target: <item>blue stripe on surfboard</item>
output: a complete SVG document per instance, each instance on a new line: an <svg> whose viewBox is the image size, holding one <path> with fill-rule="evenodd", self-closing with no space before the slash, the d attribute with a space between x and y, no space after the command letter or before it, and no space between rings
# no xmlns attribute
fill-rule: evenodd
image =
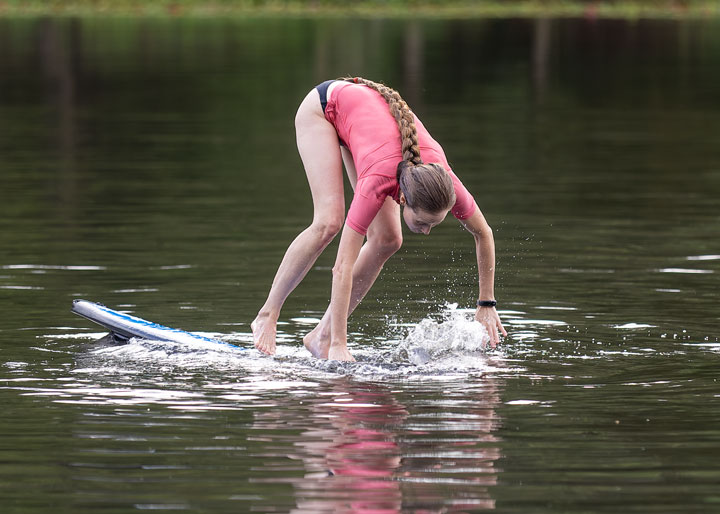
<svg viewBox="0 0 720 514"><path fill-rule="evenodd" d="M175 334L187 336L199 341L222 345L237 349L245 350L245 348L226 342L211 338L190 333L182 330L169 327L134 316L111 309L103 305L85 300L74 300L73 307L81 302L99 310L115 319L115 323L110 319L102 318L85 313L81 313L73 309L73 312L89 319L94 322L106 327L111 331L116 331L135 332L134 336L152 340L159 340L158 336L147 332L144 328L149 328L169 333L168 338L163 340L175 342L170 334ZM126 322L129 326L123 327L116 320Z"/></svg>

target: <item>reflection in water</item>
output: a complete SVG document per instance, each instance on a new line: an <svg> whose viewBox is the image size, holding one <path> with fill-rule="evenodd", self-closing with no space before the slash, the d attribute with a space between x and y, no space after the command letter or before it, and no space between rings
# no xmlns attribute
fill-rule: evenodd
<svg viewBox="0 0 720 514"><path fill-rule="evenodd" d="M337 383L333 394L325 396L324 401L313 405L312 411L313 419L321 422L322 426L303 431L297 444L307 472L305 479L296 484L297 513L328 512L399 512L402 506L402 496L399 482L394 480L401 463L401 453L395 433L402 425L408 414L404 407L396 402L393 397L381 388L366 385L358 386L349 381Z"/></svg>
<svg viewBox="0 0 720 514"><path fill-rule="evenodd" d="M581 511L623 512L635 504L648 511L704 512L717 503L718 462L711 450L720 445L717 373L720 351L717 304L720 276L718 198L720 53L718 20L506 20L10 19L0 17L0 243L0 301L4 300L0 362L0 416L2 500L17 512L113 512L148 509L238 512L338 511L471 512L493 507L510 512ZM355 319L368 338L354 337L361 362L347 368L310 361L299 343L307 328L298 320L316 317L327 296L330 262L320 262L284 313L282 353L274 359L134 342L123 347L91 348L78 335L95 329L68 313L71 298L87 297L155 319L249 344L246 324L276 270L276 258L311 210L293 139L292 114L309 84L343 74L373 75L399 87L454 157L496 228L501 313L513 335L497 353L505 369L471 349L429 345L430 336L451 341L434 315L405 339L398 332L425 319L447 300L468 306L477 287L472 252L448 223L430 240L408 237L402 254L387 265L386 278ZM278 201L267 205L268 189Z"/></svg>
<svg viewBox="0 0 720 514"><path fill-rule="evenodd" d="M435 400L430 397L415 403L416 409L410 410L401 402L400 394L385 385L342 379L332 383L332 390L321 393L309 405L311 420L297 419L288 423L287 411L293 407L280 405L257 416L253 428L262 433L274 430L301 430L294 445L299 451L287 457L302 459L306 472L303 478L293 481L297 506L293 513L335 512L370 513L397 513L409 509L430 509L434 512L442 506L444 512L454 512L466 509L493 509L495 505L488 488L497 483L496 461L500 456L497 436L493 434L500 424L495 409L499 401L496 379L489 378L472 386L472 394L459 399L460 391L447 391L444 400Z"/></svg>

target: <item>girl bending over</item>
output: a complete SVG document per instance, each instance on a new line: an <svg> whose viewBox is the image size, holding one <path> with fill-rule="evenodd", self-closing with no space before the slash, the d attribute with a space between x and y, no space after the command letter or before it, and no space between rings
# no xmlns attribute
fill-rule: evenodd
<svg viewBox="0 0 720 514"><path fill-rule="evenodd" d="M301 104L295 118L297 144L311 190L314 212L312 224L297 236L288 248L277 272L267 299L251 325L256 349L274 355L276 343L276 326L282 305L338 232L342 232L333 274L330 306L319 324L304 339L305 346L315 357L339 360L354 360L347 348L347 319L369 290L387 260L402 245L401 214L411 232L427 234L451 212L474 237L479 277L479 299L475 319L484 325L490 336L490 345L495 348L501 334L507 335L495 308L494 285L495 254L492 232L473 198L450 168L442 148L432 137L396 91L384 85L362 78L349 78L324 82L309 92ZM342 170L343 162L354 190L354 197L345 219Z"/></svg>

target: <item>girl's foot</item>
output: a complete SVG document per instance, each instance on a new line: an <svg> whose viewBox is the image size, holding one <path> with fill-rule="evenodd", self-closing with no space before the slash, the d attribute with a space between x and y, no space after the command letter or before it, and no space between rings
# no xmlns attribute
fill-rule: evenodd
<svg viewBox="0 0 720 514"><path fill-rule="evenodd" d="M329 334L324 334L322 325L319 324L303 338L304 346L314 357L322 359L327 359L330 346L330 339Z"/></svg>
<svg viewBox="0 0 720 514"><path fill-rule="evenodd" d="M345 361L354 362L355 360L348 350L346 346L341 347L335 346L331 346L328 353L328 359L331 360Z"/></svg>
<svg viewBox="0 0 720 514"><path fill-rule="evenodd" d="M272 321L267 317L262 317L260 315L251 323L251 327L255 347L261 352L268 355L274 355L276 350L276 323Z"/></svg>

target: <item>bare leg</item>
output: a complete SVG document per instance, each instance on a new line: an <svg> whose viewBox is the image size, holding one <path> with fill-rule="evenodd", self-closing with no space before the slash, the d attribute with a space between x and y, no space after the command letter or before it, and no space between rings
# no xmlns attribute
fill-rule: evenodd
<svg viewBox="0 0 720 514"><path fill-rule="evenodd" d="M334 128L323 116L318 93L314 88L300 105L295 119L298 149L304 166L312 194L314 213L312 224L295 238L287 250L274 279L268 297L251 326L256 348L265 354L274 354L276 343L276 326L281 308L288 296L305 276L318 257L343 226L344 208L342 166L337 134Z"/></svg>
<svg viewBox="0 0 720 514"><path fill-rule="evenodd" d="M400 248L402 241L399 206L389 197L368 230L368 240L361 250L353 270L353 282L348 317L365 296L378 276L385 262ZM327 358L330 345L330 317L328 309L320 322L304 339L305 346L316 358Z"/></svg>

